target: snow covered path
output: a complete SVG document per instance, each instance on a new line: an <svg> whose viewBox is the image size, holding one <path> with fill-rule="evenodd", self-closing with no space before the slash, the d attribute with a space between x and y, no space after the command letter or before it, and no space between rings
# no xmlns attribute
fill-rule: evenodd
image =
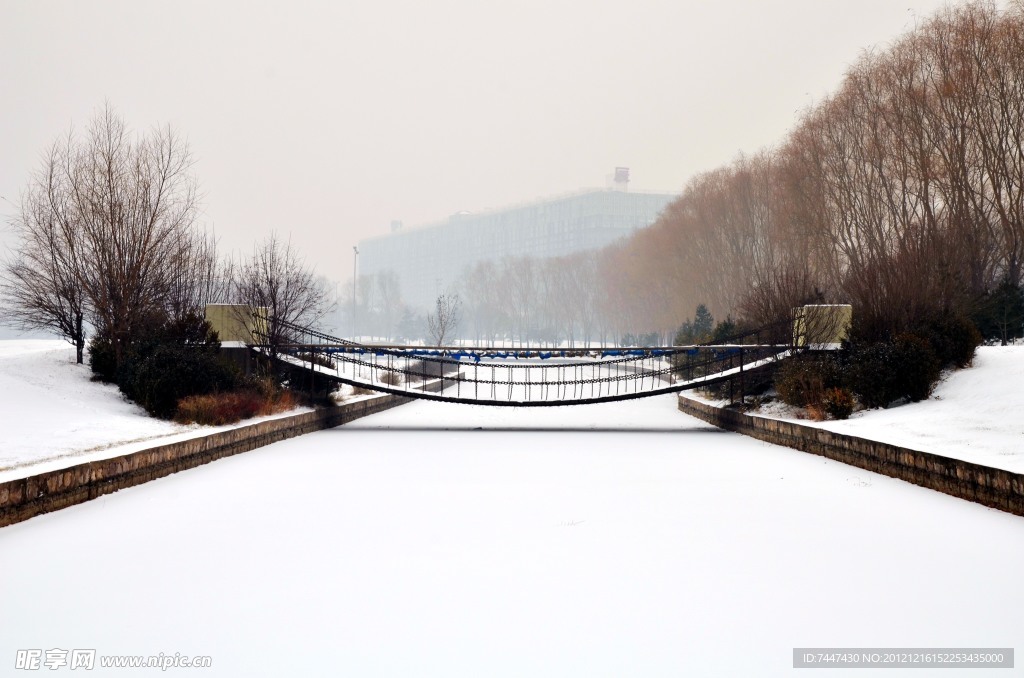
<svg viewBox="0 0 1024 678"><path fill-rule="evenodd" d="M791 669L793 647L1024 647L1024 520L885 477L713 429L676 411L674 396L606 405L525 412L417 402L342 427L275 444L1 530L0 666L23 648L94 648L100 655L157 653L213 656L206 676L749 676L818 675ZM531 429L517 432L473 431L480 426ZM888 670L885 675L921 676L921 672ZM983 674L944 669L942 676ZM652 430L608 432L623 425Z"/></svg>

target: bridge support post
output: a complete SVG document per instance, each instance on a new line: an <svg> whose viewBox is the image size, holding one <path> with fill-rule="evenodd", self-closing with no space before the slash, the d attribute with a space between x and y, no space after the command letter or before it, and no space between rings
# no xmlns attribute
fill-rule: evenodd
<svg viewBox="0 0 1024 678"><path fill-rule="evenodd" d="M739 350L740 368L739 367L740 384L740 401L741 407L745 402L745 392L744 369L744 350L741 346Z"/></svg>
<svg viewBox="0 0 1024 678"><path fill-rule="evenodd" d="M312 336L307 340L307 344L309 347L309 371L310 379L309 383L310 395L310 406L313 407L315 400L315 374L314 353L312 345L313 341Z"/></svg>
<svg viewBox="0 0 1024 678"><path fill-rule="evenodd" d="M730 376L728 379L729 403L731 405L735 404L734 389L734 376ZM729 368L732 369L732 357L730 356Z"/></svg>

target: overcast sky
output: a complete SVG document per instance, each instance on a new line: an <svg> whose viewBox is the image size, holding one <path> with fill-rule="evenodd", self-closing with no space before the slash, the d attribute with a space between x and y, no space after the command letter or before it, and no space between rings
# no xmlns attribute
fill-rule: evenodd
<svg viewBox="0 0 1024 678"><path fill-rule="evenodd" d="M168 122L189 141L196 160L194 170L205 196L202 222L215 228L224 250L246 251L273 230L289 236L322 275L344 280L351 275L352 247L359 239L387 232L393 218L409 227L438 221L459 210L482 211L589 187L601 187L615 166L631 167L633 189L678 192L690 176L780 141L796 121L798 112L835 89L845 70L865 48L882 47L944 4L938 0L707 0L596 0L287 2L225 1L127 2L0 0L0 212L7 218L45 148L72 125L81 129L107 100L134 130Z"/></svg>

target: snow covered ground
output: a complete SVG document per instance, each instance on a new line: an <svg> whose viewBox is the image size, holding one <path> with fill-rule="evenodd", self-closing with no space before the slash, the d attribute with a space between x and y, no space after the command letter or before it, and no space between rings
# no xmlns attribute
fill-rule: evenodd
<svg viewBox="0 0 1024 678"><path fill-rule="evenodd" d="M185 432L186 427L148 417L142 409L124 399L115 386L91 382L88 365L75 365L73 347L61 340L0 340L0 401L4 414L0 452L0 474L16 469L26 464L65 459L67 464L78 463L72 457L132 442L152 442L166 436Z"/></svg>
<svg viewBox="0 0 1024 678"><path fill-rule="evenodd" d="M879 409L857 412L847 421L800 422L829 430L881 441L1024 474L1024 346L980 346L971 367L950 372L938 385L930 399L887 409ZM772 405L761 416L795 420L793 408Z"/></svg>
<svg viewBox="0 0 1024 678"><path fill-rule="evenodd" d="M91 382L89 368L74 364L74 351L66 342L46 340L0 340L0 404L4 412L4 425L0 430L0 481L137 450L226 428L185 426L149 418L141 408L125 400L114 386ZM972 368L951 373L937 388L931 400L889 409L856 413L848 422L801 422L1022 473L1024 469L1024 346L979 348ZM469 408L480 412L477 426L498 427L524 425L520 416L505 408ZM623 425L640 428L659 429L676 427L674 415L640 407L638 418ZM461 408L446 409L431 426L460 428L469 420ZM527 416L528 426L559 428L561 421L536 412ZM761 415L797 419L792 409L774 405ZM609 429L614 426L594 419L595 427Z"/></svg>
<svg viewBox="0 0 1024 678"><path fill-rule="evenodd" d="M832 675L791 668L793 647L1005 647L1024 648L1024 519L824 459L713 429L678 412L673 395L651 399L586 407L515 410L417 402L334 429L268 446L0 530L0 601L0 665L12 666L17 649L95 649L98 655L209 655L208 676L747 676ZM942 676L989 675L986 671L942 670ZM929 672L888 670L886 676L920 676ZM127 671L97 669L88 675L121 676Z"/></svg>
<svg viewBox="0 0 1024 678"><path fill-rule="evenodd" d="M149 417L143 409L123 397L115 386L90 381L91 372L88 366L75 364L74 348L62 340L0 340L0 409L3 413L3 425L0 429L0 481L8 480L89 461L124 454L153 446L226 429L231 427L185 426Z"/></svg>

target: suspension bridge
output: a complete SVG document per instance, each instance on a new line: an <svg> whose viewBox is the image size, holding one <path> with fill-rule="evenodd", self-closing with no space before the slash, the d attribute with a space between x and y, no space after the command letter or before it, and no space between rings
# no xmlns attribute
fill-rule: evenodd
<svg viewBox="0 0 1024 678"><path fill-rule="evenodd" d="M791 355L795 349L792 343L761 340L793 335L786 328L780 333L778 325L757 329L715 344L613 348L571 348L450 346L444 347L361 344L272 317L257 317L255 338L249 349L321 377L358 388L428 400L467 404L519 407L581 405L649 397L727 383L737 383L741 394L747 376L768 368Z"/></svg>

